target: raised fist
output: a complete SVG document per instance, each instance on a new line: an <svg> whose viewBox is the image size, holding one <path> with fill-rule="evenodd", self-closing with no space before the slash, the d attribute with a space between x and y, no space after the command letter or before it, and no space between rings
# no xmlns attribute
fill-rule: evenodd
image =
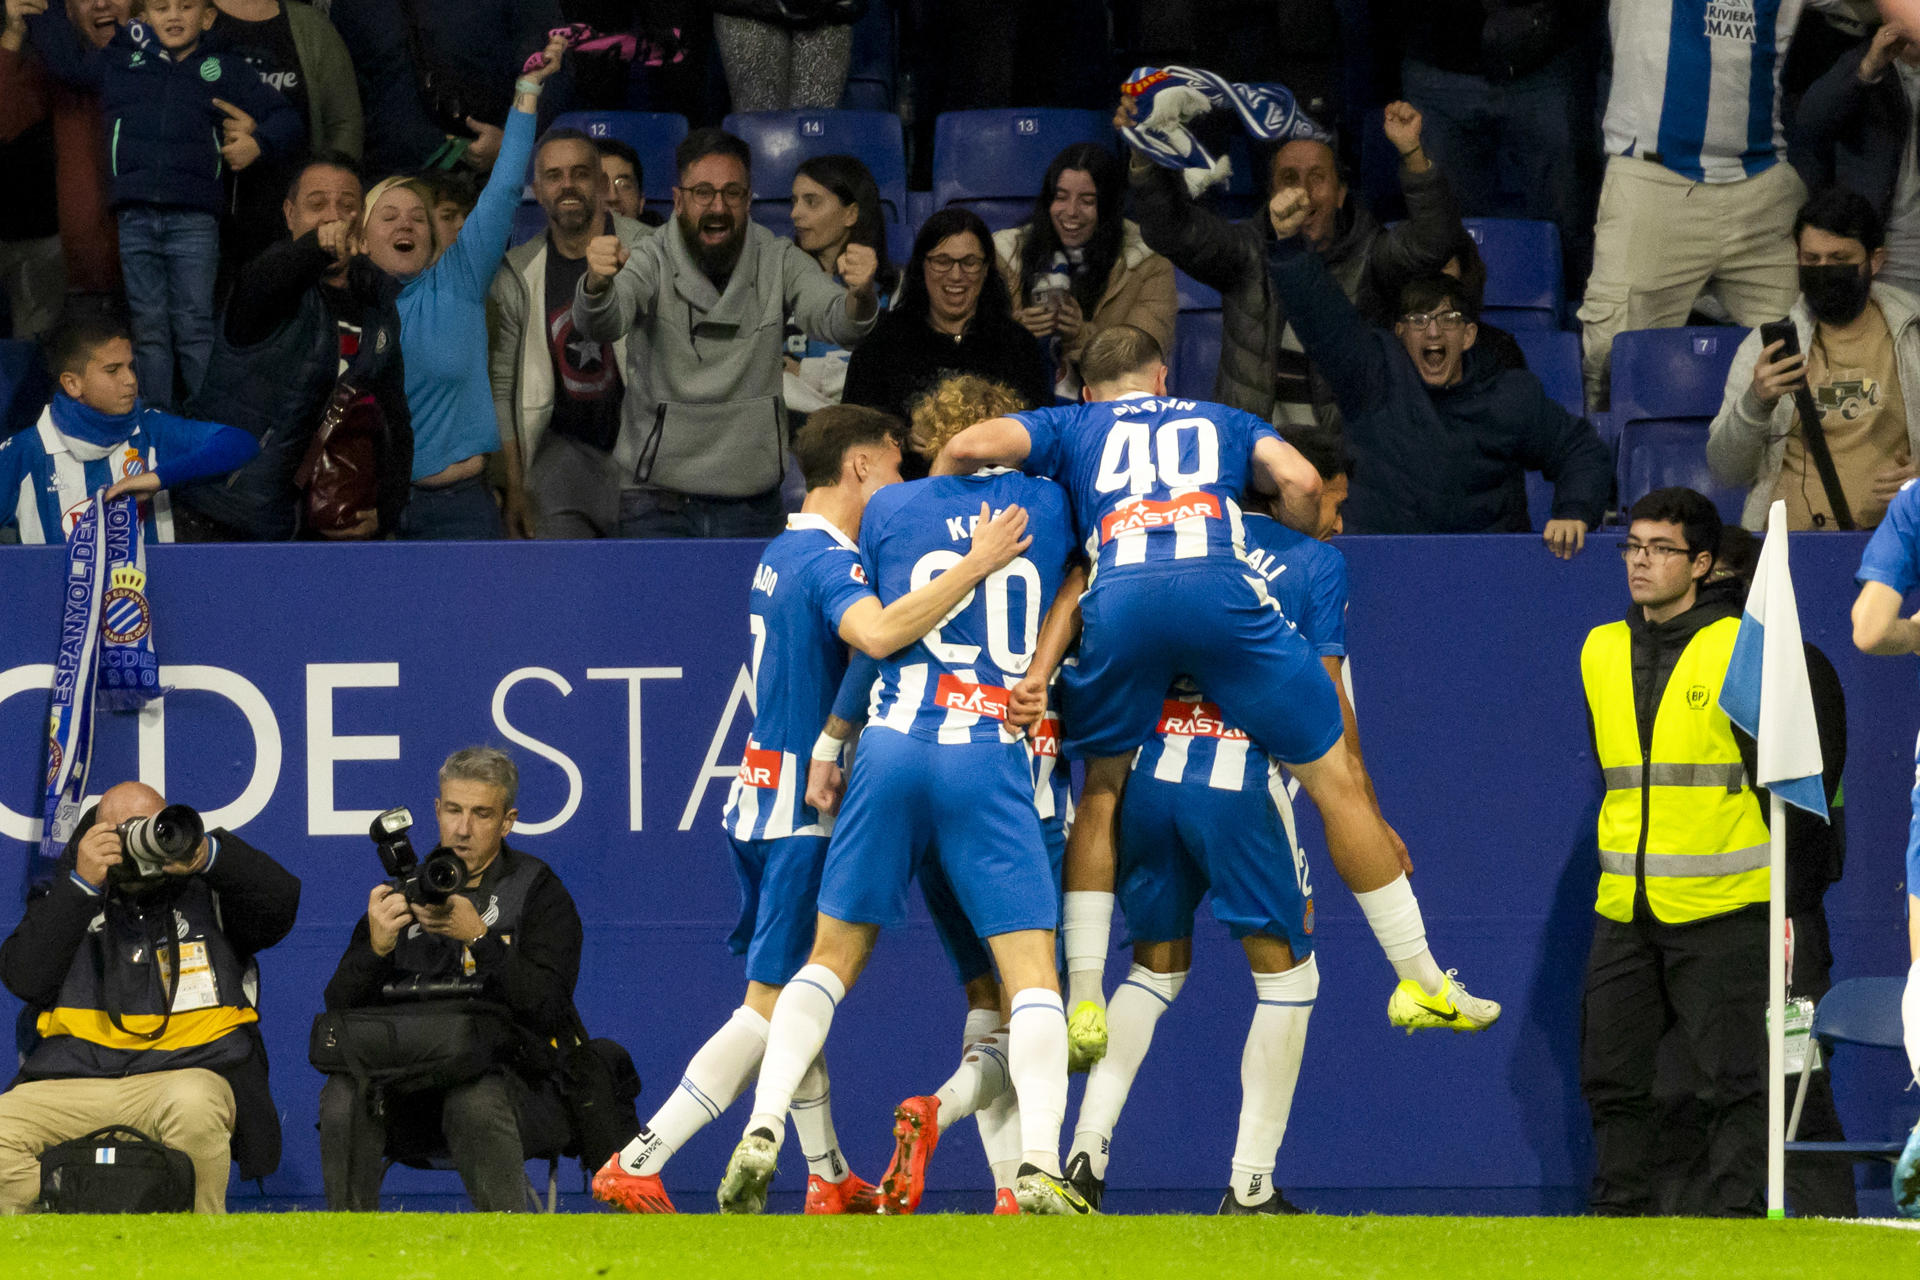
<svg viewBox="0 0 1920 1280"><path fill-rule="evenodd" d="M1305 223L1308 215L1309 200L1305 189L1297 187L1285 187L1275 192L1269 204L1269 217L1276 239L1284 240L1298 234Z"/></svg>
<svg viewBox="0 0 1920 1280"><path fill-rule="evenodd" d="M849 243L842 251L836 262L836 271L849 292L864 293L872 288L878 265L877 254L871 246Z"/></svg>
<svg viewBox="0 0 1920 1280"><path fill-rule="evenodd" d="M593 238L589 243L586 255L587 272L591 276L608 281L621 270L630 258L630 252L617 235L603 235Z"/></svg>
<svg viewBox="0 0 1920 1280"><path fill-rule="evenodd" d="M1384 110L1383 123L1386 136L1403 158L1420 148L1422 136L1423 118L1420 112L1408 102L1397 101L1387 105Z"/></svg>

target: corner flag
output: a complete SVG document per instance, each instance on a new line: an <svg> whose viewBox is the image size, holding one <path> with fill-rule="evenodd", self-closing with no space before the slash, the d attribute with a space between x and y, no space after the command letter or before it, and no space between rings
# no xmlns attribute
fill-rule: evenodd
<svg viewBox="0 0 1920 1280"><path fill-rule="evenodd" d="M1758 776L1752 781L1795 807L1828 818L1822 778L1823 764L1788 558L1788 542L1784 501L1776 501L1770 511L1768 531L1720 696L1720 705L1731 720L1756 740Z"/></svg>

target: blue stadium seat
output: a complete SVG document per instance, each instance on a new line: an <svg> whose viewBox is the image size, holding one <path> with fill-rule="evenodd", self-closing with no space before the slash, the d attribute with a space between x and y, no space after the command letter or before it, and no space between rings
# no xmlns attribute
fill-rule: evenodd
<svg viewBox="0 0 1920 1280"><path fill-rule="evenodd" d="M896 50L893 6L883 3L869 4L866 14L854 24L849 72L839 107L844 110L867 110L893 112L896 108Z"/></svg>
<svg viewBox="0 0 1920 1280"><path fill-rule="evenodd" d="M546 216L544 209L537 203L529 201L521 204L515 211L510 234L509 247L519 246L542 232L545 226Z"/></svg>
<svg viewBox="0 0 1920 1280"><path fill-rule="evenodd" d="M1188 398L1210 399L1219 360L1222 340L1221 300L1217 292L1181 272L1175 271L1178 306L1173 350L1168 354L1170 392Z"/></svg>
<svg viewBox="0 0 1920 1280"><path fill-rule="evenodd" d="M1530 370L1539 378L1550 397L1575 416L1585 416L1581 342L1578 334L1559 330L1521 329L1512 332L1523 353Z"/></svg>
<svg viewBox="0 0 1920 1280"><path fill-rule="evenodd" d="M26 340L0 340L0 438L33 425L52 394L52 385L38 343Z"/></svg>
<svg viewBox="0 0 1920 1280"><path fill-rule="evenodd" d="M1489 322L1514 331L1559 328L1564 295L1560 241L1557 226L1547 221L1465 218L1464 225L1477 244L1487 269L1487 281L1481 312Z"/></svg>
<svg viewBox="0 0 1920 1280"><path fill-rule="evenodd" d="M936 120L933 161L933 201L935 208L958 203L978 213L994 231L1022 222L1030 212L1048 164L1065 146L1082 141L1113 147L1117 143L1110 117L1098 111L1065 109L999 109L942 113Z"/></svg>
<svg viewBox="0 0 1920 1280"><path fill-rule="evenodd" d="M1848 979L1833 985L1815 1008L1810 1036L1817 1046L1821 1060L1831 1066L1833 1045L1846 1044L1897 1052L1904 1048L1901 1002L1906 982L1905 977L1879 976ZM1856 1160L1895 1160L1900 1155L1909 1127L1903 1114L1893 1133L1880 1139L1836 1142L1805 1142L1793 1140L1812 1072L1802 1072L1791 1108L1785 1150L1798 1153L1844 1155Z"/></svg>
<svg viewBox="0 0 1920 1280"><path fill-rule="evenodd" d="M857 157L870 169L879 187L891 254L901 259L910 240L906 228L906 168L901 120L896 114L884 111L833 110L829 111L778 111L729 114L722 126L746 141L753 152L753 218L782 237L791 234L790 210L792 181L800 162L813 156L845 153Z"/></svg>
<svg viewBox="0 0 1920 1280"><path fill-rule="evenodd" d="M673 158L675 149L690 131L687 120L679 114L629 111L581 111L564 113L554 119L552 126L578 129L592 137L608 137L632 147L641 158L646 208L665 216L672 211L672 190L678 173Z"/></svg>
<svg viewBox="0 0 1920 1280"><path fill-rule="evenodd" d="M1578 334L1556 330L1522 328L1513 331L1513 336L1521 348L1530 369L1540 380L1549 396L1574 416L1585 416L1581 361L1581 344ZM1553 487L1539 473L1529 472L1526 477L1529 512L1535 529L1542 529L1550 515Z"/></svg>
<svg viewBox="0 0 1920 1280"><path fill-rule="evenodd" d="M1617 471L1619 505L1624 509L1653 488L1685 484L1711 496L1725 518L1737 520L1745 500L1744 490L1716 488L1704 454L1710 421L1719 411L1732 358L1747 331L1736 327L1685 327L1668 329L1628 331L1617 336L1612 351L1612 418L1619 431Z"/></svg>

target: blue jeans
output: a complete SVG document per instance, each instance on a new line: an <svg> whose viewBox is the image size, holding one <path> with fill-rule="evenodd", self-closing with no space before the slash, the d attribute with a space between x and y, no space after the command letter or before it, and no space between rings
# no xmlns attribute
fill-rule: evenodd
<svg viewBox="0 0 1920 1280"><path fill-rule="evenodd" d="M135 364L141 397L151 406L171 407L197 392L206 372L215 335L213 306L218 257L218 221L212 213L134 204L117 214L122 272L131 319ZM176 399L176 366L183 395Z"/></svg>
<svg viewBox="0 0 1920 1280"><path fill-rule="evenodd" d="M779 534L785 525L785 509L779 489L747 498L723 498L684 494L662 489L628 489L621 494L618 536L625 538L770 538Z"/></svg>
<svg viewBox="0 0 1920 1280"><path fill-rule="evenodd" d="M440 488L413 486L399 523L399 538L411 540L498 540L504 537L504 526L499 509L482 473Z"/></svg>
<svg viewBox="0 0 1920 1280"><path fill-rule="evenodd" d="M1409 58L1402 64L1405 97L1424 114L1423 143L1458 195L1464 215L1551 220L1562 228L1563 255L1570 268L1589 257L1593 218L1592 201L1582 199L1582 175L1576 160L1576 53L1568 49L1538 69L1507 83L1480 76L1446 71Z"/></svg>

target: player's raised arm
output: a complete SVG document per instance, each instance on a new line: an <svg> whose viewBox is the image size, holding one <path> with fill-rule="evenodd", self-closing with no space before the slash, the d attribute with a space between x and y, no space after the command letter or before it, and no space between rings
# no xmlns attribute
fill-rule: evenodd
<svg viewBox="0 0 1920 1280"><path fill-rule="evenodd" d="M931 475L938 476L971 474L983 467L994 466L1017 467L1028 458L1032 445L1028 430L1021 422L1009 417L1000 417L981 422L960 432L949 441L932 463Z"/></svg>
<svg viewBox="0 0 1920 1280"><path fill-rule="evenodd" d="M1254 488L1263 493L1278 495L1282 523L1311 537L1316 533L1319 520L1319 502L1322 480L1312 464L1295 448L1274 436L1262 436L1255 441L1252 454L1256 465L1249 473Z"/></svg>
<svg viewBox="0 0 1920 1280"><path fill-rule="evenodd" d="M1079 635L1081 627L1080 599L1087 586L1088 571L1084 564L1076 563L1067 572L1044 620L1026 673L1011 691L1008 722L1020 727L1030 727L1039 722L1046 710L1047 690L1054 673Z"/></svg>
<svg viewBox="0 0 1920 1280"><path fill-rule="evenodd" d="M1909 618L1902 616L1903 598L1894 588L1878 581L1865 581L1851 611L1854 644L1863 652L1883 656L1897 656L1920 651L1920 616Z"/></svg>
<svg viewBox="0 0 1920 1280"><path fill-rule="evenodd" d="M1026 533L1028 517L1024 507L1012 506L995 515L983 501L969 552L951 569L935 577L925 585L883 607L875 597L860 600L846 610L839 624L839 636L856 650L881 659L917 641L940 622L981 582L1024 552L1033 541Z"/></svg>

